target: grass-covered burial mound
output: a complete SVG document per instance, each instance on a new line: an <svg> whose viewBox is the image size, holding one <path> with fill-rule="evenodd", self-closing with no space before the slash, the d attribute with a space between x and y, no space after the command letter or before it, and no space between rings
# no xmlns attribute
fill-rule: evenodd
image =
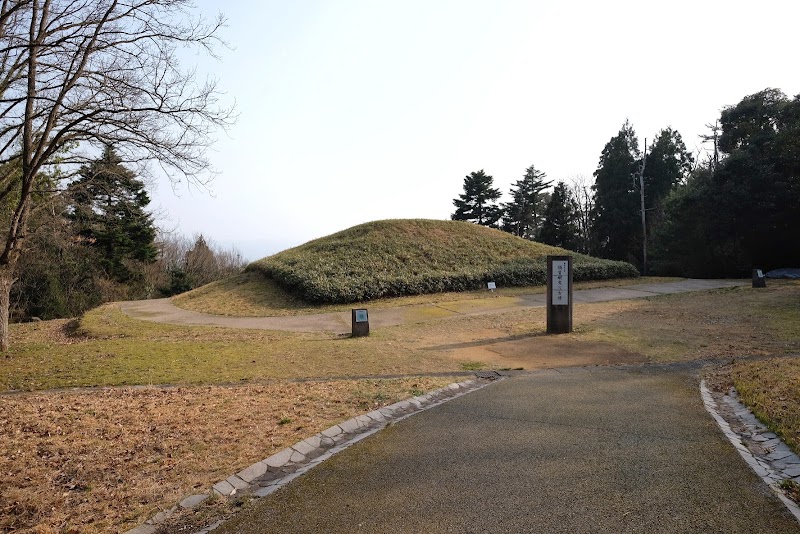
<svg viewBox="0 0 800 534"><path fill-rule="evenodd" d="M250 264L245 270L259 272L274 280L287 291L307 301L321 303L348 303L387 297L451 291L473 290L482 287L489 281L495 281L500 286L524 286L546 284L546 255L572 254L574 258L573 268L575 282L637 276L637 270L628 263L599 259L520 238L501 231L465 222L414 219L410 220L384 220L363 224L273 255Z"/></svg>

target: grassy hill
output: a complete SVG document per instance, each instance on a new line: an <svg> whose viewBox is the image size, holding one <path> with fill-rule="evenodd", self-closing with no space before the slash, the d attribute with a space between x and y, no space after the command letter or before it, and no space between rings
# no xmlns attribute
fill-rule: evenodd
<svg viewBox="0 0 800 534"><path fill-rule="evenodd" d="M500 286L517 286L540 285L545 283L547 255L572 254L574 258L573 272L575 281L631 277L637 276L637 270L628 263L603 260L526 240L501 231L465 222L414 219L377 221L360 225L279 253L250 264L245 271L260 273L272 279L285 290L306 301L317 303L338 303L357 302L379 298L451 291L464 291L485 287L486 282L494 281Z"/></svg>

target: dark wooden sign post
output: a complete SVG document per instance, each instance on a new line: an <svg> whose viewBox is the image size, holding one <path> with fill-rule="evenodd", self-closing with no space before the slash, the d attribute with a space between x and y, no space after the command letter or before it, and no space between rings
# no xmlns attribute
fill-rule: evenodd
<svg viewBox="0 0 800 534"><path fill-rule="evenodd" d="M753 268L752 273L752 288L766 288L766 279L762 270L762 269Z"/></svg>
<svg viewBox="0 0 800 534"><path fill-rule="evenodd" d="M352 337L361 337L369 335L369 326L368 309L352 309Z"/></svg>
<svg viewBox="0 0 800 534"><path fill-rule="evenodd" d="M547 334L568 333L572 331L572 306L573 302L572 287L573 278L572 273L572 256L547 256Z"/></svg>

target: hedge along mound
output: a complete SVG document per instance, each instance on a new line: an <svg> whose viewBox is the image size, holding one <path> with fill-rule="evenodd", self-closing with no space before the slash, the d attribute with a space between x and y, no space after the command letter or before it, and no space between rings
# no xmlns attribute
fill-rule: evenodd
<svg viewBox="0 0 800 534"><path fill-rule="evenodd" d="M248 265L246 271L260 272L275 281L286 290L307 301L317 303L350 303L388 297L441 292L475 290L485 286L488 281L494 281L500 286L518 286L541 285L546 283L546 255L573 255L573 274L575 282L639 276L632 264L595 258L520 238L497 230L464 221L411 220L385 220L366 223L273 255Z"/></svg>

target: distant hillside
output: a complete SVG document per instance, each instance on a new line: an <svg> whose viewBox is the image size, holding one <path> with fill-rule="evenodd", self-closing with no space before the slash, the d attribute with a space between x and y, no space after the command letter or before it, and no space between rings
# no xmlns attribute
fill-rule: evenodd
<svg viewBox="0 0 800 534"><path fill-rule="evenodd" d="M636 269L628 263L603 260L526 240L501 231L466 222L413 219L409 220L384 220L363 224L256 261L245 270L259 272L274 280L286 290L305 300L312 302L345 303L388 297L448 291L464 291L485 287L486 281L494 281L500 286L540 285L545 283L546 266L545 256L557 254L572 254L574 258L574 281L632 277L638 276Z"/></svg>

